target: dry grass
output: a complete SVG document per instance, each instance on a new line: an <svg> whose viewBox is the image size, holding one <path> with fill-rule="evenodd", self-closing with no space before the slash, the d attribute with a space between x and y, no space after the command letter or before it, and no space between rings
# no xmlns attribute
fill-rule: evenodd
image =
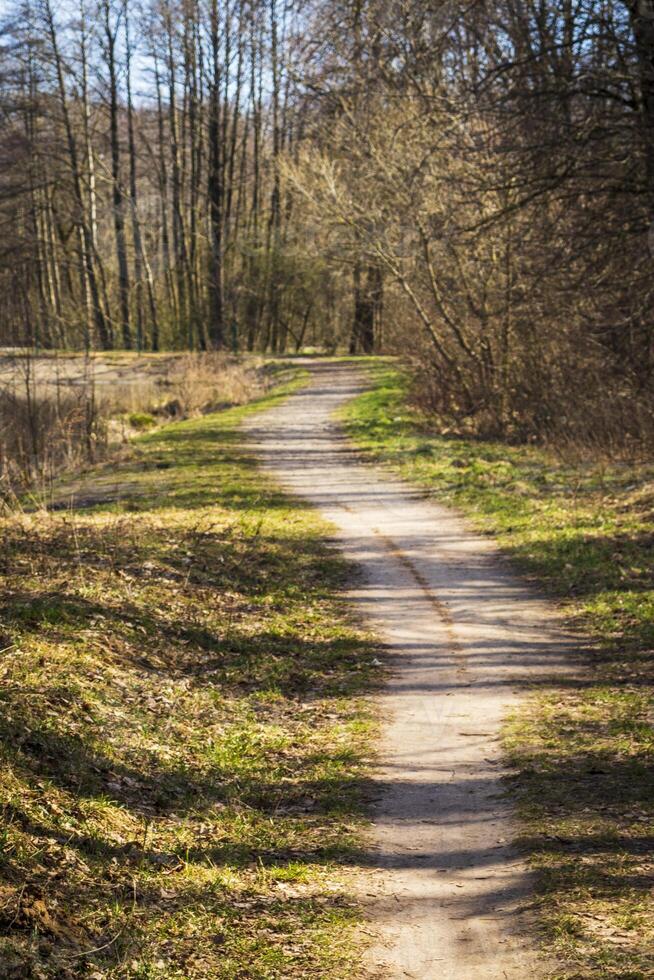
<svg viewBox="0 0 654 980"><path fill-rule="evenodd" d="M252 360L247 363L218 353L186 354L174 360L165 379L165 385L178 405L177 414L183 417L190 417L220 408L245 404L267 387L267 377L262 371L262 360Z"/></svg>
<svg viewBox="0 0 654 980"><path fill-rule="evenodd" d="M45 487L61 469L73 469L106 456L113 446L127 441L135 433L170 420L193 417L217 408L244 404L266 392L272 379L260 360L250 359L247 363L229 355L208 353L179 355L149 356L110 354L91 358L18 355L0 357L0 490L11 493L34 485Z"/></svg>

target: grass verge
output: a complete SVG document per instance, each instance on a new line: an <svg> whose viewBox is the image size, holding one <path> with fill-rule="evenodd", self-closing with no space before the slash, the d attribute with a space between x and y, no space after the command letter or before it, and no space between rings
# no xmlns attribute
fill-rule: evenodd
<svg viewBox="0 0 654 980"><path fill-rule="evenodd" d="M399 370L376 366L374 388L350 404L343 415L350 434L369 454L437 497L460 508L478 530L493 534L518 567L552 596L565 601L569 618L595 641L581 680L540 693L509 723L505 743L515 768L512 786L522 821L522 841L539 873L540 889L537 899L557 978L643 980L654 975L654 933L653 884L654 807L652 663L654 655L654 467L564 464L541 449L439 436L407 404L408 379Z"/></svg>
<svg viewBox="0 0 654 980"><path fill-rule="evenodd" d="M237 425L246 414L274 404L279 393L255 404L168 426L138 439L129 460L93 470L61 492L62 510L7 515L2 521L0 683L0 792L2 811L0 863L0 973L3 978L204 978L350 977L355 975L348 929L356 914L343 870L360 828L362 774L370 724L365 695L376 676L369 639L349 618L338 597L347 569L325 540L328 529L315 512L281 493L240 449ZM75 510L62 505L74 495Z"/></svg>

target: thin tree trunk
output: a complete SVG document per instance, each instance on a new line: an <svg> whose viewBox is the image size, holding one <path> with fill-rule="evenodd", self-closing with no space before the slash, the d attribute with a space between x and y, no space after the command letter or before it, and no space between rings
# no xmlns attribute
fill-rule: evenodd
<svg viewBox="0 0 654 980"><path fill-rule="evenodd" d="M150 320L150 343L153 350L158 350L159 339L158 315L151 268L145 253L138 211L138 195L137 164L131 74L132 49L131 44L129 16L129 0L124 1L125 59L127 106L129 167L130 202L134 248L134 258L137 340L137 350L142 350L144 346L144 308L142 292L144 278L147 295Z"/></svg>
<svg viewBox="0 0 654 980"><path fill-rule="evenodd" d="M223 167L224 159L220 143L221 125L221 78L218 9L217 0L211 0L211 81L209 95L209 167L207 188L209 208L210 236L210 258L209 281L210 310L209 315L209 338L213 349L221 349L224 345L223 272L223 242L224 174Z"/></svg>
<svg viewBox="0 0 654 980"><path fill-rule="evenodd" d="M111 0L104 0L103 6L105 41L105 55L109 79L110 140L111 153L113 216L119 283L119 298L122 341L125 348L130 349L132 345L130 314L130 287L125 228L125 201L122 184L121 155L119 136L119 106L116 49L119 18L111 25Z"/></svg>

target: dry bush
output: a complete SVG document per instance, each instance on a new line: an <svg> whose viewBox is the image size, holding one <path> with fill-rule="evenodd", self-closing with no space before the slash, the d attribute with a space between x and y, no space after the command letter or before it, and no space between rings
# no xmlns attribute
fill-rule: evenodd
<svg viewBox="0 0 654 980"><path fill-rule="evenodd" d="M41 392L31 391L23 395L7 390L0 390L0 489L21 488L51 477L62 468L73 468L94 459L107 448L107 422L101 417L93 392L84 387L57 393L55 398Z"/></svg>
<svg viewBox="0 0 654 980"><path fill-rule="evenodd" d="M188 417L225 407L247 403L265 388L266 380L259 362L250 362L246 365L235 357L217 352L187 354L174 360L164 381L168 397L155 408L155 412L177 417Z"/></svg>
<svg viewBox="0 0 654 980"><path fill-rule="evenodd" d="M533 442L547 445L569 460L587 457L635 461L649 457L654 443L654 391L638 386L632 378L609 373L599 358L595 364L589 357L582 366L574 349L562 345L541 353L539 362L531 356L515 357L511 364L507 383L467 388L473 397L463 400L458 378L433 360L422 344L417 344L408 357L412 380L410 399L421 411L431 416L443 430L457 435L506 440L515 443Z"/></svg>
<svg viewBox="0 0 654 980"><path fill-rule="evenodd" d="M654 305L652 195L654 184L654 101L647 99L654 34L634 12L638 4L547 4L548 17L538 15L539 3L437 4L426 21L419 3L397 6L373 2L362 7L356 29L330 4L319 5L320 30L332 12L328 77L315 78L322 91L331 87L332 109L284 167L284 175L299 200L293 213L322 229L316 241L323 254L357 270L355 312L364 280L383 279L384 350L410 358L418 403L452 431L520 441L545 441L611 456L651 452L654 442ZM347 100L343 103L342 78L348 78ZM484 56L473 57L482 37ZM428 21L431 34L426 46L423 32ZM629 86L632 98L615 97Z"/></svg>
<svg viewBox="0 0 654 980"><path fill-rule="evenodd" d="M163 362L161 374L143 373L100 382L86 369L78 377L63 379L58 376L46 380L35 371L33 362L22 356L17 379L0 387L0 491L6 495L32 486L47 484L59 471L75 469L104 456L118 444L126 441L143 428L250 401L266 390L270 382L260 362L250 361L247 365L230 356L217 353L201 353L171 358Z"/></svg>

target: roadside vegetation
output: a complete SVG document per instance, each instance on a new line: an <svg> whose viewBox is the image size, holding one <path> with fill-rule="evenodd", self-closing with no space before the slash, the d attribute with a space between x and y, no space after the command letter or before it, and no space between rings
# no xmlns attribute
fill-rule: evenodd
<svg viewBox="0 0 654 980"><path fill-rule="evenodd" d="M118 351L83 355L66 352L40 353L28 348L23 351L0 352L0 497L32 487L47 495L57 474L114 455L134 434L177 419L192 417L224 407L244 404L265 393L275 381L275 370L256 355L241 357L221 352L146 354Z"/></svg>
<svg viewBox="0 0 654 980"><path fill-rule="evenodd" d="M654 936L652 843L654 838L654 715L652 662L654 658L654 465L606 462L601 459L566 461L547 449L438 434L432 421L409 402L410 379L397 369L376 365L374 387L349 405L343 413L349 434L373 458L389 466L439 500L457 506L480 532L493 534L517 567L550 595L562 601L568 618L590 641L581 676L536 693L505 729L506 750L515 768L511 790L519 805L522 844L539 872L538 908L549 949L561 966L554 976L577 980L604 977L641 980L654 974Z"/></svg>
<svg viewBox="0 0 654 980"><path fill-rule="evenodd" d="M361 788L371 724L365 696L377 673L369 639L349 617L339 597L346 566L325 542L328 529L312 510L282 494L239 447L236 425L246 414L273 404L279 392L257 403L173 424L139 437L122 463L95 467L61 487L51 509L12 511L2 520L1 586L0 787L2 826L0 861L0 972L3 978L134 979L354 977L349 931L356 912L342 864L355 845L361 822Z"/></svg>

